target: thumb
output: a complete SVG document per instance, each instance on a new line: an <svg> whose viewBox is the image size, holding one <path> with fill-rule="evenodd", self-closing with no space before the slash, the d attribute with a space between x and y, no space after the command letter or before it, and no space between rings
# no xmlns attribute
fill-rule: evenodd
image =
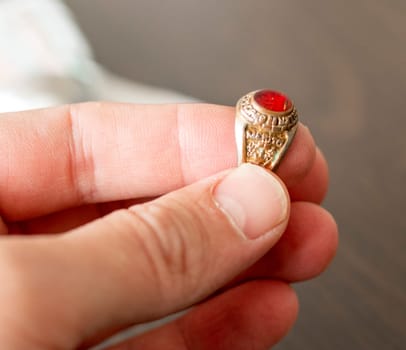
<svg viewBox="0 0 406 350"><path fill-rule="evenodd" d="M13 257L23 256L25 263L19 275L27 276L29 283L24 283L25 299L32 298L34 305L41 305L36 314L33 305L28 309L33 312L30 327L34 324L45 326L74 325L71 331L83 337L88 337L107 329L155 319L189 306L208 296L255 262L273 246L283 232L288 221L289 203L287 192L275 175L257 166L245 164L234 170L226 172L171 193L153 201L116 212L57 238L45 237L29 242L29 238L22 243L16 240L8 251L14 250Z"/></svg>

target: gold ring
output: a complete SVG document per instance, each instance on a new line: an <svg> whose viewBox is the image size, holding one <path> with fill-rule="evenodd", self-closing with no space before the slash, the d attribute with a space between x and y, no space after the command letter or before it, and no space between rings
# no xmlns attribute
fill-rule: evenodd
<svg viewBox="0 0 406 350"><path fill-rule="evenodd" d="M291 100L285 95L279 92L270 90L258 90L249 93L240 98L236 106L235 133L238 158L238 164L246 162L258 165L271 170L275 170L289 146L294 137L298 124L298 114Z"/></svg>

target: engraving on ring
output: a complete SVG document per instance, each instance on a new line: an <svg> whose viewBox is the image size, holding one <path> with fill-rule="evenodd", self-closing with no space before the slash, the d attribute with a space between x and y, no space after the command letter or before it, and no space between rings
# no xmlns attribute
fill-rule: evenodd
<svg viewBox="0 0 406 350"><path fill-rule="evenodd" d="M284 133L273 133L270 129L266 130L259 128L255 126L247 126L245 134L246 146L246 161L254 164L266 167L272 162L278 152L283 148L287 141L287 135Z"/></svg>

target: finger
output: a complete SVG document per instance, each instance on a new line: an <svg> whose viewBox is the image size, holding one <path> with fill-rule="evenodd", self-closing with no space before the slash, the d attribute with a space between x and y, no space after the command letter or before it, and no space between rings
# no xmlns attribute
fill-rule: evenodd
<svg viewBox="0 0 406 350"><path fill-rule="evenodd" d="M338 243L338 233L337 226L333 217L324 209L312 203L302 202L294 202L291 206L291 214L288 226L284 234L275 246L261 259L236 279L237 282L248 279L265 278L270 278L279 279L290 282L297 282L316 277L325 270L333 258L336 252Z"/></svg>
<svg viewBox="0 0 406 350"><path fill-rule="evenodd" d="M316 147L315 142L308 128L301 124L299 124L296 134L291 144L277 170L278 175L284 182L288 188L292 187L301 182L312 168L315 160L316 152Z"/></svg>
<svg viewBox="0 0 406 350"><path fill-rule="evenodd" d="M132 198L157 196L236 165L236 150L234 136L234 109L229 107L190 104L182 105L148 106L98 103L89 103L43 110L8 114L0 118L0 138L4 146L0 158L0 212L7 221L22 220L89 203L112 201ZM297 134L278 171L282 179L291 187L303 177L311 166L314 155L314 143L308 130L300 125Z"/></svg>
<svg viewBox="0 0 406 350"><path fill-rule="evenodd" d="M77 207L67 209L36 218L9 224L9 234L15 234L58 233L78 227L89 222L105 215L115 210L126 208L134 204L149 200L141 198L136 200L126 200L111 202L84 205ZM317 148L314 162L312 168L302 180L302 181L294 186L289 188L289 193L292 201L307 201L317 203L321 203L325 196L327 191L328 181L328 167L325 159L319 149Z"/></svg>
<svg viewBox="0 0 406 350"><path fill-rule="evenodd" d="M19 278L8 283L0 290L7 306L0 315L0 326L10 317L23 317L29 329L22 329L30 334L48 334L54 347L74 347L81 341L112 327L121 326L152 320L187 307L205 298L263 256L276 243L286 226L289 213L289 203L286 190L275 176L259 167L246 164L235 170L220 174L147 203L114 213L65 235L35 238L11 237L2 241L0 247L0 264L6 264ZM16 321L21 327L22 319Z"/></svg>
<svg viewBox="0 0 406 350"><path fill-rule="evenodd" d="M15 234L59 233L78 227L89 222L105 215L115 210L126 208L134 204L149 200L147 197L134 200L126 200L102 203L89 204L67 209L32 219L11 223L9 225L9 234ZM327 164L319 149L317 148L314 162L312 168L301 182L292 187L288 188L290 196L292 201L307 201L317 203L321 203L325 196L327 191L328 181L328 169Z"/></svg>
<svg viewBox="0 0 406 350"><path fill-rule="evenodd" d="M277 279L289 282L297 282L312 278L318 275L328 266L335 254L338 240L337 227L334 220L327 211L311 203L299 202L294 202L291 206L291 212L288 226L280 240L276 244L267 254L251 267L240 275L223 290L227 290L231 287L240 284L244 281L261 278L272 279ZM99 342L119 330L115 329L106 333L98 336ZM91 345L95 345L93 339ZM140 343L135 340L135 344ZM89 347L88 343L85 348Z"/></svg>
<svg viewBox="0 0 406 350"><path fill-rule="evenodd" d="M8 230L10 234L23 234L58 233L73 229L105 215L115 210L127 208L132 205L150 200L153 198L140 198L135 200L125 200L101 203L89 204L67 209L36 218L18 222L9 223L9 229ZM328 168L325 159L317 147L316 152L315 160L312 168L301 182L289 188L289 193L292 201L308 201L316 203L321 203L327 193L328 177ZM7 232L5 227L3 231Z"/></svg>
<svg viewBox="0 0 406 350"><path fill-rule="evenodd" d="M301 202L292 202L289 223L282 238L278 242L264 257L236 280L239 284L241 280L263 277L270 278L276 278L291 282L301 281L312 278L320 274L329 264L335 254L338 242L338 233L337 226L331 214L322 208L311 203ZM49 233L61 232L64 230L84 224L113 210L128 208L130 202L125 201L121 203L110 204L106 207L102 203L97 210L93 205L86 208L76 208L68 211L61 217L57 214L51 214L49 219L45 218L35 219L19 227L19 231L9 232L18 234Z"/></svg>
<svg viewBox="0 0 406 350"><path fill-rule="evenodd" d="M328 166L326 161L320 150L321 149L316 148L316 153L315 160L312 167L308 173L302 179L302 180L292 187L289 188L289 191L292 201L303 201L312 202L320 204L322 202L326 195L328 187Z"/></svg>
<svg viewBox="0 0 406 350"><path fill-rule="evenodd" d="M291 217L287 228L283 236L273 248L257 263L251 268L236 279L235 283L240 284L242 280L251 280L254 278L275 278L291 282L296 282L315 277L325 269L333 257L337 247L337 229L333 219L329 213L319 207L309 203L293 203L291 210ZM97 336L99 340L104 339L106 334ZM107 334L112 334L110 329ZM117 326L114 331L118 331ZM307 221L311 222L308 226ZM85 348L89 347L88 343Z"/></svg>
<svg viewBox="0 0 406 350"><path fill-rule="evenodd" d="M239 286L201 304L180 319L118 345L109 350L137 349L150 350L172 349L181 350L193 349L198 350L213 350L230 349L237 350L242 349L265 350L276 344L288 331L292 326L296 318L298 310L298 303L294 291L285 283L274 281L254 281Z"/></svg>

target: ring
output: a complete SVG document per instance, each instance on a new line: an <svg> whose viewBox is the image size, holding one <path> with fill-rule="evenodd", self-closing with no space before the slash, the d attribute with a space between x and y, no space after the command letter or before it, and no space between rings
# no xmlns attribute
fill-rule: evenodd
<svg viewBox="0 0 406 350"><path fill-rule="evenodd" d="M275 170L292 141L296 132L298 124L298 114L291 100L286 96L280 92L269 90L258 90L249 93L240 98L236 106L235 131L238 159L238 164L246 162L258 165L271 170Z"/></svg>

